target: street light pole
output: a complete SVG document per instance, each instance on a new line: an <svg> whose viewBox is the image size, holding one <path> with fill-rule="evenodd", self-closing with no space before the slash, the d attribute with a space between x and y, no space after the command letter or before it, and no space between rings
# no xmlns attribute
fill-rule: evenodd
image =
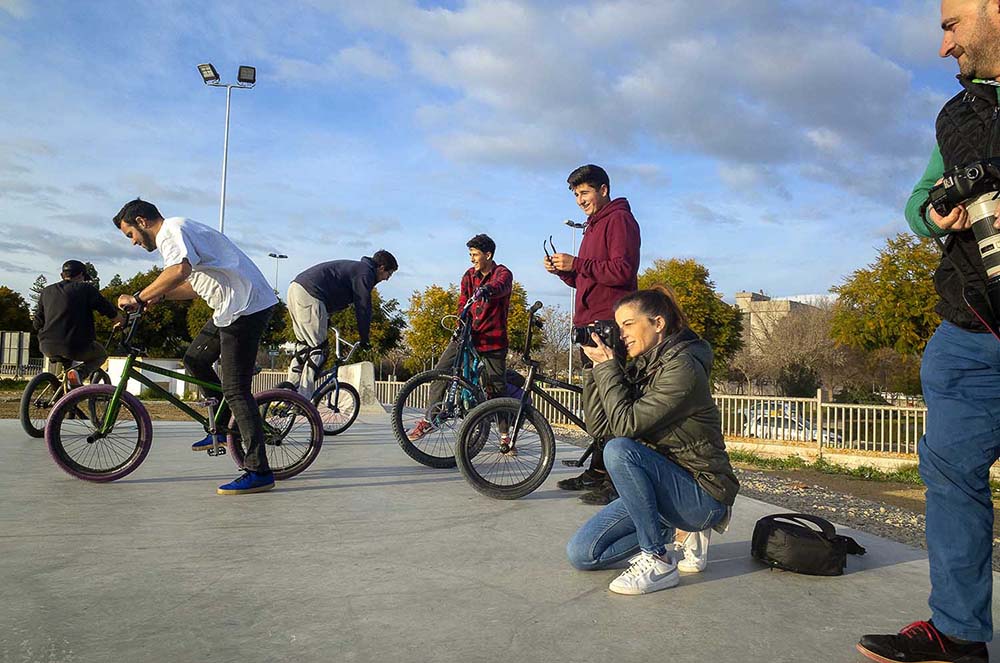
<svg viewBox="0 0 1000 663"><path fill-rule="evenodd" d="M278 267L280 259L286 259L289 257L286 255L273 252L267 255L275 260L274 292L277 296L279 292L277 288L278 274Z"/></svg>
<svg viewBox="0 0 1000 663"><path fill-rule="evenodd" d="M216 70L211 63L197 65L205 84L214 87L225 87L227 92L224 137L224 150L222 166L219 223L219 232L224 234L224 222L227 176L228 144L231 103L231 93L234 88L241 89L249 89L255 87L255 67L241 65L238 70L238 81L235 85L222 83Z"/></svg>
<svg viewBox="0 0 1000 663"><path fill-rule="evenodd" d="M568 382L572 385L573 377L573 351L572 334L574 327L573 319L575 314L575 288L571 288L570 311L570 335L571 341L569 345L568 360ZM571 228L572 238L572 254L575 258L576 252L576 244L575 237L577 228L585 228L587 223L577 223L567 219L564 223Z"/></svg>
<svg viewBox="0 0 1000 663"><path fill-rule="evenodd" d="M219 232L224 234L224 221L227 175L228 143L230 119L231 97L232 85L226 85L226 107L224 137L224 151L222 164L221 187L219 221Z"/></svg>

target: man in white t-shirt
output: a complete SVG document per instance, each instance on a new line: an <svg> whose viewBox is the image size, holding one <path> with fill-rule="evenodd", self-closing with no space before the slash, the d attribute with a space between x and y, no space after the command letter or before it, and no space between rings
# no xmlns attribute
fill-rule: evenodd
<svg viewBox="0 0 1000 663"><path fill-rule="evenodd" d="M226 406L231 409L243 439L248 442L244 465L245 475L218 488L218 494L242 494L266 491L274 487L274 478L267 461L261 417L251 390L258 346L277 301L274 292L256 265L226 236L202 224L180 217L163 218L153 204L137 199L127 203L113 219L115 224L132 243L152 252L159 249L165 268L151 284L133 295L120 295L118 305L122 308L148 307L163 300L181 300L202 297L214 313L187 350L183 361L190 375L204 381L219 384L220 380L213 367L216 360L220 361L223 377L221 384ZM196 452L212 448L214 440L209 436L191 446ZM221 412L216 420L228 423L228 412Z"/></svg>

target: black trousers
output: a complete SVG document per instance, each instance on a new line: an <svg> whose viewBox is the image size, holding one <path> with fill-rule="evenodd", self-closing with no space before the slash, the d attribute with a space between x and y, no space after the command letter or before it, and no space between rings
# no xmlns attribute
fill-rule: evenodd
<svg viewBox="0 0 1000 663"><path fill-rule="evenodd" d="M507 349L492 351L478 352L483 363L482 375L488 398L492 398L504 394ZM435 368L445 370L450 369L459 351L459 344L453 340L447 347L438 362ZM441 401L449 383L443 380L438 380L432 383L429 403L435 403Z"/></svg>
<svg viewBox="0 0 1000 663"><path fill-rule="evenodd" d="M222 406L217 420L228 426L230 411L234 417L243 440L248 442L244 469L256 472L268 472L269 468L264 442L263 423L252 392L252 382L256 367L256 360L259 344L273 311L272 307L247 316L241 316L226 327L217 327L210 318L185 353L184 364L191 375L204 381L220 383L226 403ZM215 360L220 360L222 375L221 382L213 367Z"/></svg>
<svg viewBox="0 0 1000 663"><path fill-rule="evenodd" d="M93 341L88 345L74 352L68 351L64 348L52 347L45 344L40 345L41 352L53 362L61 364L63 370L67 370L73 362L83 362L78 370L81 380L86 381L94 371L100 368L108 357L105 347L97 341Z"/></svg>

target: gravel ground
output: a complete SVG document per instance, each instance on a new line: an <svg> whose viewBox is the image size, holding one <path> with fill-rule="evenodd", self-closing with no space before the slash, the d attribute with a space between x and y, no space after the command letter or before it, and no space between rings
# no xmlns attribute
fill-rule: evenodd
<svg viewBox="0 0 1000 663"><path fill-rule="evenodd" d="M787 508L791 511L814 514L845 526L926 550L924 516L895 506L839 492L835 492L822 487L756 470L736 469L740 484L740 494L749 497ZM993 546L993 571L1000 571L1000 538L994 537Z"/></svg>

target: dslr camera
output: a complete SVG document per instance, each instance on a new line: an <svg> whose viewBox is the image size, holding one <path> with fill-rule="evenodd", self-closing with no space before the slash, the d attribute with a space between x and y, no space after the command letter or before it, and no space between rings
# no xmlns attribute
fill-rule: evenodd
<svg viewBox="0 0 1000 663"><path fill-rule="evenodd" d="M939 215L946 216L958 205L987 194L1000 191L1000 159L994 158L975 162L954 168L944 173L941 183L934 186L929 193L929 203ZM977 219L972 213L970 209L970 218Z"/></svg>
<svg viewBox="0 0 1000 663"><path fill-rule="evenodd" d="M621 345L621 340L617 324L613 321L596 321L585 326L573 328L573 343L585 346L597 347L591 335L595 332L605 345L612 349L617 351Z"/></svg>

